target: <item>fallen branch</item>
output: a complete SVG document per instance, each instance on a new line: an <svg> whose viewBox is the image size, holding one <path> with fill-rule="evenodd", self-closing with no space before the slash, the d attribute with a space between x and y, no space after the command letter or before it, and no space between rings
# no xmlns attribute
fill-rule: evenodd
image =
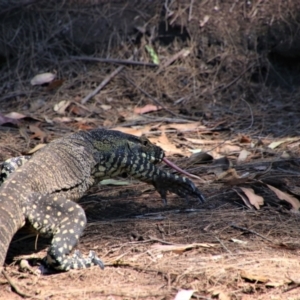
<svg viewBox="0 0 300 300"><path fill-rule="evenodd" d="M19 288L8 275L3 269L2 272L1 272L7 281L14 291L15 292L20 296L26 298L34 298L34 296L27 294L21 291Z"/></svg>
<svg viewBox="0 0 300 300"><path fill-rule="evenodd" d="M129 60L116 59L108 58L101 58L86 56L70 56L71 60L78 60L95 61L99 62L117 64L130 65L134 65L152 67L158 67L158 65L153 63L149 63L137 61Z"/></svg>
<svg viewBox="0 0 300 300"><path fill-rule="evenodd" d="M120 72L121 72L124 67L125 66L120 66L116 69L103 80L96 89L89 94L84 98L81 100L81 104L84 104L93 97L100 92L101 89L114 77Z"/></svg>
<svg viewBox="0 0 300 300"><path fill-rule="evenodd" d="M233 228L246 232L248 232L256 235L272 243L275 243L272 240L264 236L259 233L258 233L255 231L248 229L244 227L241 227L234 224L229 225Z"/></svg>

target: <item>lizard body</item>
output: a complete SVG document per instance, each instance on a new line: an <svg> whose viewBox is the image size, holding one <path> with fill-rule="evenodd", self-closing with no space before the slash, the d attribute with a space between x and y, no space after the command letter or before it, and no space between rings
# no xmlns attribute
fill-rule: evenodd
<svg viewBox="0 0 300 300"><path fill-rule="evenodd" d="M88 257L82 258L79 251L75 251L73 256L69 255L77 243L86 225L86 217L82 208L76 203L85 193L89 188L105 178L110 178L122 174L127 174L135 178L153 185L165 201L168 190L182 196L194 196L203 202L204 198L201 193L189 179L175 175L159 169L154 165L163 159L164 153L162 149L151 143L148 139L127 134L117 131L101 129L96 129L88 131L82 131L54 140L30 157L13 158L10 163L4 163L3 169L0 180L4 181L0 188L0 266L3 265L10 242L17 230L23 226L26 220L42 235L53 238L45 259L48 265L62 271L66 271L70 269L85 268L94 265L105 266L92 250Z"/></svg>

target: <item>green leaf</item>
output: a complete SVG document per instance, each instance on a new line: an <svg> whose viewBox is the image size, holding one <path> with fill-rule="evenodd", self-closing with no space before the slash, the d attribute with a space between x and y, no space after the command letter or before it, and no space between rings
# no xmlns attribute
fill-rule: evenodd
<svg viewBox="0 0 300 300"><path fill-rule="evenodd" d="M148 45L145 45L145 47L149 54L151 58L153 63L159 65L159 58L154 49L152 49L154 48Z"/></svg>
<svg viewBox="0 0 300 300"><path fill-rule="evenodd" d="M100 184L103 185L117 185L115 186L122 185L127 185L131 184L127 181L124 181L112 179L105 179L101 181Z"/></svg>

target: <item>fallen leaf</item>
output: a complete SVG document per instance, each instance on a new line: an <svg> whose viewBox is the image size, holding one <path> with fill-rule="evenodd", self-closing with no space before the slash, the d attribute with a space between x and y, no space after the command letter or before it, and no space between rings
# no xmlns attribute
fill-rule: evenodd
<svg viewBox="0 0 300 300"><path fill-rule="evenodd" d="M100 105L101 108L106 111L111 109L113 107L111 105L107 105L104 104Z"/></svg>
<svg viewBox="0 0 300 300"><path fill-rule="evenodd" d="M205 145L224 144L224 140L210 140L200 139L188 138L184 138L188 141L189 141L194 144Z"/></svg>
<svg viewBox="0 0 300 300"><path fill-rule="evenodd" d="M34 148L33 148L26 153L28 154L32 154L39 150L45 146L47 145L43 143L41 144L36 145Z"/></svg>
<svg viewBox="0 0 300 300"><path fill-rule="evenodd" d="M176 295L174 299L175 300L187 300L191 299L192 296L194 292L194 290L180 290Z"/></svg>
<svg viewBox="0 0 300 300"><path fill-rule="evenodd" d="M249 201L256 209L260 209L260 205L261 207L264 203L264 198L260 196L255 194L254 190L250 188L240 187L240 188L245 194L249 200Z"/></svg>
<svg viewBox="0 0 300 300"><path fill-rule="evenodd" d="M221 291L218 295L218 300L231 300L232 299L228 293L222 292Z"/></svg>
<svg viewBox="0 0 300 300"><path fill-rule="evenodd" d="M200 123L198 122L192 122L190 123L176 123L164 125L160 126L160 128L165 129L175 129L179 131L192 131L202 129L202 130L206 130L208 129L204 126L200 125Z"/></svg>
<svg viewBox="0 0 300 300"><path fill-rule="evenodd" d="M29 128L30 131L34 133L29 137L32 139L38 138L39 139L43 142L43 140L44 142L47 136L47 134L38 127L34 125L30 125Z"/></svg>
<svg viewBox="0 0 300 300"><path fill-rule="evenodd" d="M247 136L242 135L239 140L240 143L251 143L251 138Z"/></svg>
<svg viewBox="0 0 300 300"><path fill-rule="evenodd" d="M19 129L19 133L22 138L24 138L24 141L25 139L27 145L29 145L31 141L30 140L29 133L28 135L28 130L27 126L25 127L20 127Z"/></svg>
<svg viewBox="0 0 300 300"><path fill-rule="evenodd" d="M17 124L20 122L17 119L11 118L5 116L0 114L0 125L11 123L9 124Z"/></svg>
<svg viewBox="0 0 300 300"><path fill-rule="evenodd" d="M282 191L278 189L273 186L267 184L267 187L273 191L280 200L284 200L291 204L293 208L296 212L299 212L300 204L299 200L295 197L294 196Z"/></svg>
<svg viewBox="0 0 300 300"><path fill-rule="evenodd" d="M80 123L76 124L78 129L81 130L86 130L84 131L94 129L95 127L84 123L78 122Z"/></svg>
<svg viewBox="0 0 300 300"><path fill-rule="evenodd" d="M189 152L193 153L191 154L196 154L202 152L202 149L198 148L199 149L189 149Z"/></svg>
<svg viewBox="0 0 300 300"><path fill-rule="evenodd" d="M250 273L246 271L243 270L240 272L240 276L244 279L246 279L253 282L258 282L265 283L269 281L269 278L266 277L262 275L251 273Z"/></svg>
<svg viewBox="0 0 300 300"><path fill-rule="evenodd" d="M73 103L71 103L70 106L67 107L67 110L75 115L79 116L83 116L87 114L87 110L86 110L82 107L80 107L77 105Z"/></svg>
<svg viewBox="0 0 300 300"><path fill-rule="evenodd" d="M218 289L214 290L210 290L212 297L214 298L218 297L219 300L230 300L231 298L228 294Z"/></svg>
<svg viewBox="0 0 300 300"><path fill-rule="evenodd" d="M149 130L150 129L143 127L143 128L121 127L116 127L112 129L116 130L121 131L121 132L134 135L137 136L142 136L146 131L148 134Z"/></svg>
<svg viewBox="0 0 300 300"><path fill-rule="evenodd" d="M230 160L225 156L218 158L213 161L213 166L217 166L222 168L223 171L227 170L232 167L232 164Z"/></svg>
<svg viewBox="0 0 300 300"><path fill-rule="evenodd" d="M162 107L150 104L148 104L143 107L135 107L134 109L134 113L137 114L143 114L154 111L161 110L162 108Z"/></svg>
<svg viewBox="0 0 300 300"><path fill-rule="evenodd" d="M216 246L215 244L203 243L194 243L190 244L183 244L167 245L163 245L157 244L150 247L156 250L163 251L182 252L193 249L194 248L200 248L198 247L205 248L212 248Z"/></svg>
<svg viewBox="0 0 300 300"><path fill-rule="evenodd" d="M206 152L196 152L198 153L193 153L188 159L187 161L187 165L190 166L197 164L209 162L211 162L213 161L213 157L209 154Z"/></svg>
<svg viewBox="0 0 300 300"><path fill-rule="evenodd" d="M5 117L17 120L22 119L27 117L26 115L16 112L11 112L7 114L6 113Z"/></svg>
<svg viewBox="0 0 300 300"><path fill-rule="evenodd" d="M225 171L223 171L223 168L219 167L218 167L214 169L215 176L216 174L217 176L217 180L222 180L226 179L226 181L238 180L241 179L234 168L231 168ZM222 173L217 173L220 172Z"/></svg>
<svg viewBox="0 0 300 300"><path fill-rule="evenodd" d="M183 149L178 148L172 143L169 140L165 133L163 132L159 137L155 138L150 138L149 140L153 143L162 148L166 153L166 155L170 155L175 154L185 155L185 151L181 150Z"/></svg>
<svg viewBox="0 0 300 300"><path fill-rule="evenodd" d="M78 117L75 117L74 120L78 122L84 123L88 123L97 124L99 123L99 119L95 118Z"/></svg>
<svg viewBox="0 0 300 300"><path fill-rule="evenodd" d="M240 152L238 159L237 160L238 163L244 162L248 156L250 154L252 154L250 152L244 149Z"/></svg>
<svg viewBox="0 0 300 300"><path fill-rule="evenodd" d="M270 166L266 166L262 165L263 166L253 166L253 170L254 169L258 171L262 172L266 171L269 167Z"/></svg>
<svg viewBox="0 0 300 300"><path fill-rule="evenodd" d="M113 179L105 179L101 181L100 184L101 185L113 185L118 186L129 185L130 183L129 181L125 181Z"/></svg>
<svg viewBox="0 0 300 300"><path fill-rule="evenodd" d="M290 284L293 282L290 280L283 279L280 281L281 280L277 281L273 281L266 283L266 287L272 287L274 288L279 287Z"/></svg>
<svg viewBox="0 0 300 300"><path fill-rule="evenodd" d="M199 26L202 27L207 23L210 18L210 16L209 15L205 15L202 21L200 21Z"/></svg>
<svg viewBox="0 0 300 300"><path fill-rule="evenodd" d="M253 208L250 203L247 197L239 192L235 189L233 189L237 194L243 201L245 204L249 209L253 209Z"/></svg>
<svg viewBox="0 0 300 300"><path fill-rule="evenodd" d="M20 119L28 118L27 117L27 116L23 114L16 112L11 112L5 115L0 114L0 125L7 124L7 123L14 124L18 124Z"/></svg>
<svg viewBox="0 0 300 300"><path fill-rule="evenodd" d="M64 100L60 101L61 102L55 104L53 109L55 109L53 110L59 114L64 115L66 110L69 106L71 103L72 102L67 100Z"/></svg>
<svg viewBox="0 0 300 300"><path fill-rule="evenodd" d="M49 84L46 88L46 91L50 91L56 89L61 86L62 86L62 85L64 81L63 79L58 79L60 80L54 80L51 82Z"/></svg>
<svg viewBox="0 0 300 300"><path fill-rule="evenodd" d="M241 149L241 147L237 145L229 144L225 143L224 145L220 145L219 148L221 149L218 151L226 154L234 153L235 152L239 152Z"/></svg>
<svg viewBox="0 0 300 300"><path fill-rule="evenodd" d="M159 63L159 58L153 47L148 45L145 45L145 47L149 54L153 63L158 65Z"/></svg>
<svg viewBox="0 0 300 300"><path fill-rule="evenodd" d="M232 238L229 240L235 243L242 244L246 244L249 242L240 240L238 239Z"/></svg>
<svg viewBox="0 0 300 300"><path fill-rule="evenodd" d="M30 82L32 86L33 85L40 85L51 82L56 76L57 75L49 72L47 72L45 73L39 74L33 77Z"/></svg>
<svg viewBox="0 0 300 300"><path fill-rule="evenodd" d="M291 158L291 155L285 151L283 151L283 153L279 156L284 159L288 159ZM297 148L299 148L300 142L298 143L297 144Z"/></svg>
<svg viewBox="0 0 300 300"><path fill-rule="evenodd" d="M72 122L73 120L72 118L68 117L56 117L52 119L54 120L52 121L59 123L65 123Z"/></svg>
<svg viewBox="0 0 300 300"><path fill-rule="evenodd" d="M286 138L281 140L275 141L268 145L269 148L274 149L283 143L290 142L298 141L299 139L299 137L295 137L291 138Z"/></svg>
<svg viewBox="0 0 300 300"><path fill-rule="evenodd" d="M297 151L299 149L300 145L300 141L295 141L297 142L292 142L287 144L286 147L286 149L290 152ZM284 156L287 156L288 155L286 152ZM289 158L288 156L287 158ZM283 155L282 156L283 158Z"/></svg>

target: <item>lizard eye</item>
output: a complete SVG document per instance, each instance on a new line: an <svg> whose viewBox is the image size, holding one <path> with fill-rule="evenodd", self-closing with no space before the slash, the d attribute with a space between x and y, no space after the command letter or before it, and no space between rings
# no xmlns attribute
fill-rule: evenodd
<svg viewBox="0 0 300 300"><path fill-rule="evenodd" d="M148 141L146 140L144 140L143 143L144 146L147 146L148 145Z"/></svg>

